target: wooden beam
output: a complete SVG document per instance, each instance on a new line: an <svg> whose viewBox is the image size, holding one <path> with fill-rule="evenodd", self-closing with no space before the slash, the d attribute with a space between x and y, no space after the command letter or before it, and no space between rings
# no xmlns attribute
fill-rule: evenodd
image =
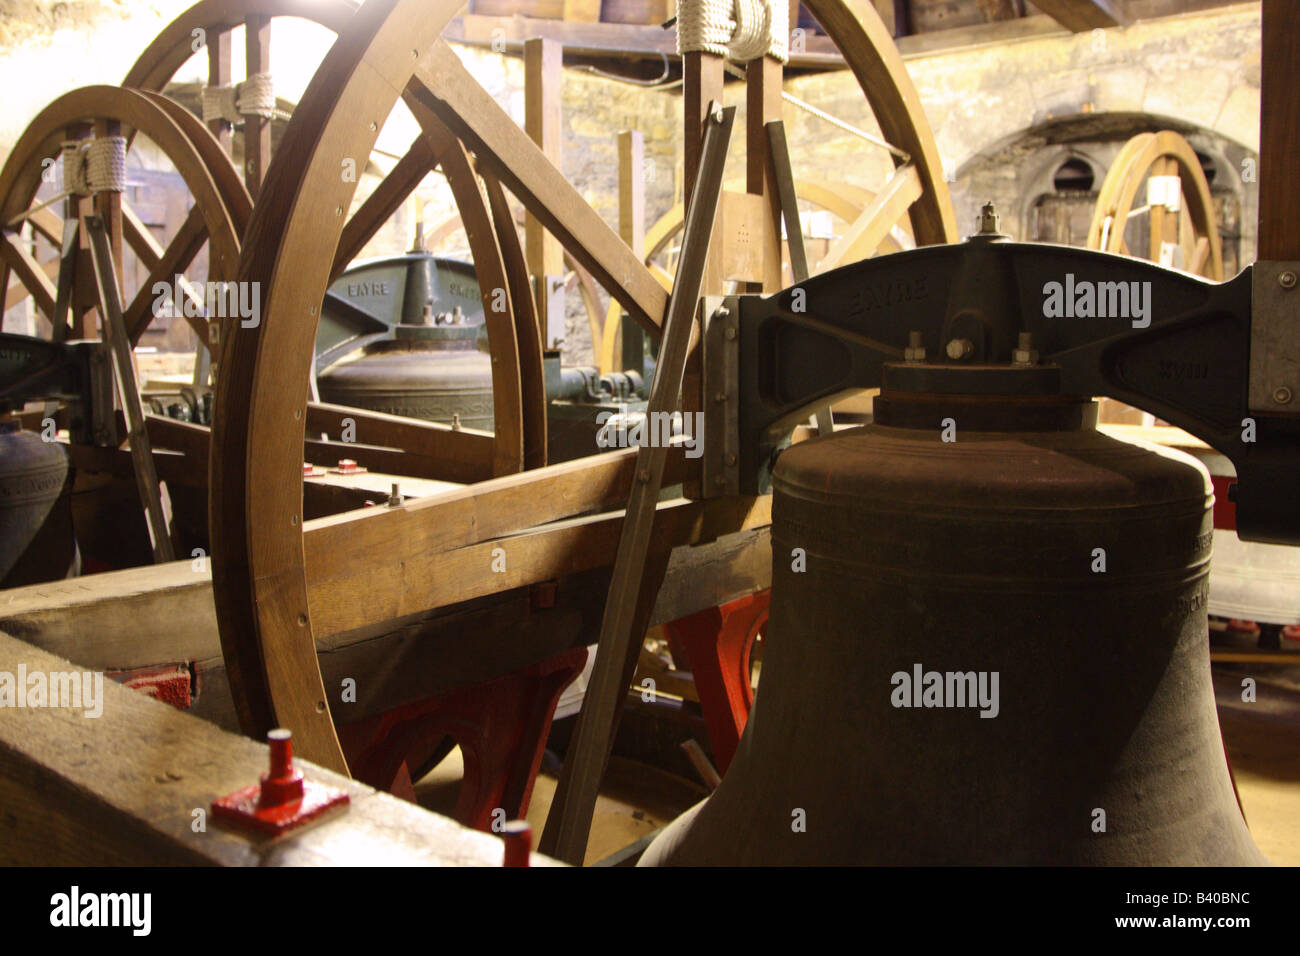
<svg viewBox="0 0 1300 956"><path fill-rule="evenodd" d="M369 718L400 705L501 676L588 643L598 627L610 576L607 565L548 582L554 589L554 604L544 609L535 607L528 586L507 590L409 618L352 631L318 635L319 660L326 686L337 687L345 676L356 680L357 701L338 717L344 723ZM189 666L195 676L197 692L189 712L234 732L239 726L221 651L208 562L187 560L11 589L0 607L0 631L23 635L24 641L93 669L122 671L171 662ZM675 549L649 625L662 624L769 587L771 564L769 528L762 526ZM95 633L96 641L86 642L85 633Z"/></svg>
<svg viewBox="0 0 1300 956"><path fill-rule="evenodd" d="M1033 0L1035 6L1073 32L1085 32L1099 28L1106 28L1125 25L1128 21L1122 7L1122 0Z"/></svg>
<svg viewBox="0 0 1300 956"><path fill-rule="evenodd" d="M209 817L196 829L196 807L209 813L212 800L259 779L269 764L267 745L237 736L98 675L87 678L102 694L99 717L86 717L84 709L45 707L11 709L0 723L0 805L5 806L6 838L0 841L0 863L7 865L121 866L128 865L316 866L327 865L500 865L501 841L298 758L294 762L309 780L348 793L350 804L318 823L272 843L219 825ZM72 663L0 633L0 671L54 674L77 673ZM552 862L534 854L533 865Z"/></svg>

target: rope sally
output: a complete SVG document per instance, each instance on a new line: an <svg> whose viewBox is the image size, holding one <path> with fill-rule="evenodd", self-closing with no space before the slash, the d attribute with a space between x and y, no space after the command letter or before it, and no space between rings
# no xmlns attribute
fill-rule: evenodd
<svg viewBox="0 0 1300 956"><path fill-rule="evenodd" d="M272 75L268 73L255 73L240 83L223 86L205 86L202 90L202 119L206 123L216 120L223 120L233 125L239 123L244 117L256 116L268 119L281 118L281 113L277 109Z"/></svg>
<svg viewBox="0 0 1300 956"><path fill-rule="evenodd" d="M679 0L677 20L677 41L679 53L703 51L726 56L737 62L745 62L769 55L784 63L788 60L789 34L789 6L782 0Z"/></svg>

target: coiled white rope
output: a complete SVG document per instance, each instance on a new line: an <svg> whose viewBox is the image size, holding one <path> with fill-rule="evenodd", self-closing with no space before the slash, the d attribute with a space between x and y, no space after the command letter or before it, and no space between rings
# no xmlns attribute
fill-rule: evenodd
<svg viewBox="0 0 1300 956"><path fill-rule="evenodd" d="M784 63L788 60L789 36L789 6L782 0L679 0L677 19L677 44L679 53L703 51L729 57L738 62L745 62L769 55Z"/></svg>
<svg viewBox="0 0 1300 956"><path fill-rule="evenodd" d="M121 136L106 136L83 141L65 141L62 147L62 159L65 195L72 194L86 196L101 192L123 192L126 185L126 139Z"/></svg>
<svg viewBox="0 0 1300 956"><path fill-rule="evenodd" d="M278 117L273 81L271 73L255 73L241 83L224 86L205 86L202 90L202 117L205 123L215 120L224 120L234 125L245 117L254 116L270 119Z"/></svg>

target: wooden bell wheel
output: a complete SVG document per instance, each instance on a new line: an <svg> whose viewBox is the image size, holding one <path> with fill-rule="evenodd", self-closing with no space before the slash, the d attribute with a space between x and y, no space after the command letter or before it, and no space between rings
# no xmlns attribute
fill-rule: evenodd
<svg viewBox="0 0 1300 956"><path fill-rule="evenodd" d="M1109 170L1101 188L1088 235L1088 248L1135 256L1218 281L1223 281L1222 249L1210 189L1198 157L1190 145L1179 133L1168 131L1138 134L1126 143ZM1150 234L1146 250L1131 250L1126 238L1131 219L1145 211ZM1133 205L1144 182L1147 186L1146 204L1136 209Z"/></svg>
<svg viewBox="0 0 1300 956"><path fill-rule="evenodd" d="M235 279L239 256L239 240L251 211L248 196L215 140L195 117L161 95L107 86L92 86L69 92L46 107L25 130L0 173L0 216L8 226L0 243L0 281L7 290L6 311L30 295L42 320L41 327L54 337L95 337L98 329L91 319L94 279L86 244L85 217L96 214L105 224L123 301L123 314L129 339L135 344L154 320L155 283L173 287L176 274L193 281L227 281ZM122 134L137 148L147 139L179 175L194 203L181 224L160 244L120 192L105 191L45 205L38 200L43 172L58 161L64 141ZM191 323L203 343L208 338L203 319L177 303L175 311ZM147 273L143 279L125 269L124 247ZM42 265L31 249L47 244L56 255ZM60 301L73 314L70 331L63 316L55 317ZM205 274L194 264L206 245L208 251ZM23 241L16 233L25 224L31 228L32 238Z"/></svg>
<svg viewBox="0 0 1300 956"><path fill-rule="evenodd" d="M245 76L269 72L271 61L272 23L276 18L294 18L312 22L338 33L354 15L357 4L348 0L201 0L167 25L140 55L123 80L123 86L162 93L185 64L196 54L206 54L209 86L228 86L236 82L232 72L232 49L235 30L244 28ZM247 115L243 123L244 158L240 168L251 196L256 196L271 156L271 119L260 115ZM216 118L207 125L228 153L234 153L233 131L230 122Z"/></svg>
<svg viewBox="0 0 1300 956"><path fill-rule="evenodd" d="M860 186L843 182L828 183L795 179L795 192L799 201L807 207L832 213L842 224L841 240L828 245L823 255L809 259L810 274L814 275L877 254L887 254L915 247L908 219L899 220L897 208L877 201L877 193ZM645 232L646 267L667 290L671 289L675 260L674 241L679 240L684 226L685 206L679 202ZM617 357L620 353L622 308L612 300L602 319L589 314L601 373L619 372ZM787 262L783 272L783 281L790 285L794 280ZM863 221L863 212L872 208L872 215Z"/></svg>
<svg viewBox="0 0 1300 956"><path fill-rule="evenodd" d="M533 345L534 316L522 307L491 310L485 297L488 335L495 357L493 369L494 435L464 432L465 454L446 457L427 423L314 402L308 407L308 428L313 434L338 433L347 417L358 423L357 442L381 449L373 454L361 450L359 459L390 472L451 481L472 480L545 463L545 416L540 344ZM463 217L473 225L467 231L471 255L481 283L491 290L506 285L506 265L524 262L515 234L500 235L492 214L496 203L504 203L504 193L490 177L478 175L467 152L439 122L427 113L416 117L425 131L352 215L333 259L332 278L337 278L430 171L441 168ZM123 84L161 92L193 56L206 51L211 85L227 85L233 82L230 53L235 30L244 28L246 74L269 71L274 24L278 20L304 20L338 33L346 29L360 5L352 0L201 0L164 28L133 65ZM271 157L270 122L248 115L244 123L244 179L255 197ZM368 150L347 157L357 178L372 153ZM229 124L211 123L228 151L234 147ZM407 451L405 460L393 452ZM520 338L515 325L526 331Z"/></svg>
<svg viewBox="0 0 1300 956"><path fill-rule="evenodd" d="M636 320L655 336L663 324L668 296L661 284L467 70L439 36L460 7L460 0L369 0L343 30L294 112L277 159L269 169L243 251L239 278L262 284L263 321L254 329L238 329L223 345L214 440L212 515L214 585L227 668L245 732L256 736L277 725L291 727L306 758L346 772L317 659L317 639L503 591L611 560L610 547L632 484L635 448L509 476L523 457L523 435L506 447L497 431L496 478L407 506L369 509L302 525L301 457L312 350L323 295L343 253L354 246L369 200L348 220L356 185L338 176L345 159L367 155L385 118L402 96L427 133L411 152L491 173L512 192ZM862 85L886 138L909 155L881 195L911 196L901 207L919 244L947 242L956 235L936 152L915 93L887 31L869 2L816 0L808 4L837 44ZM494 276L476 261L490 324L490 297L525 312L530 297L514 230L471 219L460 205L471 238L485 232L499 243L508 268ZM469 435L447 431L441 448L450 459L476 454ZM495 224L510 223L503 196L484 179ZM491 337L493 363L511 370L519 358L497 348L509 336ZM690 532L665 518L661 529L670 541ZM689 468L680 457L668 473L678 481ZM493 551L502 551L506 564L492 571ZM559 521L578 515L598 516L580 523Z"/></svg>

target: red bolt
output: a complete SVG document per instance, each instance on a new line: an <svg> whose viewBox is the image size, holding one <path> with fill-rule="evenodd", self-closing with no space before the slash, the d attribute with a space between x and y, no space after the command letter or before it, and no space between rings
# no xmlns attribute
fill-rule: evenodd
<svg viewBox="0 0 1300 956"><path fill-rule="evenodd" d="M530 865L530 856L532 845L532 833L531 826L525 821L517 820L506 823L501 834L505 844L503 866L508 867L526 867Z"/></svg>
<svg viewBox="0 0 1300 956"><path fill-rule="evenodd" d="M291 731L282 728L270 731L267 736L270 749L270 772L261 776L261 788L258 803L259 807L279 806L302 800L304 789L302 772L293 767Z"/></svg>

